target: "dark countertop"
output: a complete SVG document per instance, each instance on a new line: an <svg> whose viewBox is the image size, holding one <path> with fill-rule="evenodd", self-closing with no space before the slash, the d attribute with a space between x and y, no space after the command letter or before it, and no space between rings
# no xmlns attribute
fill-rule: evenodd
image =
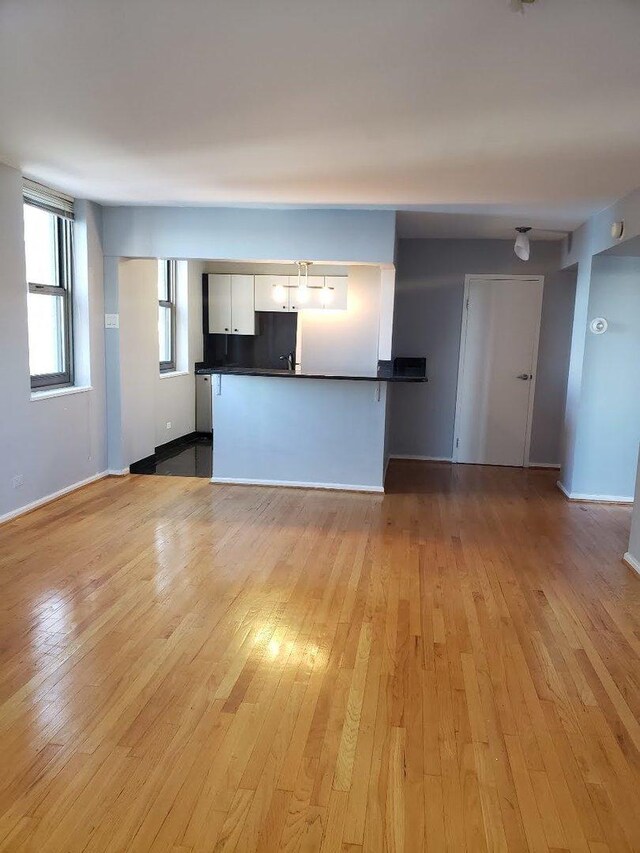
<svg viewBox="0 0 640 853"><path fill-rule="evenodd" d="M200 367L196 369L196 374L213 374L243 376L272 377L285 378L328 379L362 381L403 382L423 383L428 381L426 376L422 373L410 370L395 370L390 362L381 362L376 373L364 374L335 373L331 372L321 373L310 373L297 368L293 371L278 369L241 367L235 366Z"/></svg>

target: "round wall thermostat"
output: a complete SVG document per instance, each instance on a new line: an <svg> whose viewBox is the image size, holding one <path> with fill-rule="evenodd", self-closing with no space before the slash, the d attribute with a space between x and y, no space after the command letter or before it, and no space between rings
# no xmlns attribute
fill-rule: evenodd
<svg viewBox="0 0 640 853"><path fill-rule="evenodd" d="M607 331L608 327L608 321L604 318L594 318L590 324L590 331L594 334L598 335L602 334Z"/></svg>
<svg viewBox="0 0 640 853"><path fill-rule="evenodd" d="M612 224L611 231L611 235L613 239L618 240L622 239L624 232L624 221L617 221Z"/></svg>

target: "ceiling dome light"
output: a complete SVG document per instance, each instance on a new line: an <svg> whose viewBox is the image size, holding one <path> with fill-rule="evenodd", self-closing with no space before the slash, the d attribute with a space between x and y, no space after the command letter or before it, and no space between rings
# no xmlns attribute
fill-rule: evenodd
<svg viewBox="0 0 640 853"><path fill-rule="evenodd" d="M518 227L515 229L518 233L514 246L514 252L519 259L526 262L530 257L530 241L528 236L528 232L531 231L531 227Z"/></svg>
<svg viewBox="0 0 640 853"><path fill-rule="evenodd" d="M611 228L611 235L614 240L621 240L624 235L625 227L624 221L618 221L614 222Z"/></svg>
<svg viewBox="0 0 640 853"><path fill-rule="evenodd" d="M531 5L537 1L535 0L510 0L510 7L512 11L517 12L524 14L525 6L527 5Z"/></svg>

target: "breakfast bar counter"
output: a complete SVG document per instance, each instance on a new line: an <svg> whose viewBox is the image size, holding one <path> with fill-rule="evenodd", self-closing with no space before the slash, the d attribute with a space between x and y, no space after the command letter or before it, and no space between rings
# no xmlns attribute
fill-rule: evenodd
<svg viewBox="0 0 640 853"><path fill-rule="evenodd" d="M423 364L420 376L407 371L392 370L391 363L381 363L372 374L327 373L224 367L202 368L198 371L214 375L213 482L383 492L386 463L387 406L388 384L396 382L426 382Z"/></svg>

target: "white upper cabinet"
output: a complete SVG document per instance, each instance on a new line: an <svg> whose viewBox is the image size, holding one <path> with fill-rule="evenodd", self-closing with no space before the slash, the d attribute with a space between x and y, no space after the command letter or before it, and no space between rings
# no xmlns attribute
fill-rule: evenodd
<svg viewBox="0 0 640 853"><path fill-rule="evenodd" d="M320 310L324 309L347 310L347 276L309 276L306 295L298 289L298 275L287 276L283 275L255 275L255 311L296 312L306 310Z"/></svg>
<svg viewBox="0 0 640 853"><path fill-rule="evenodd" d="M290 310L289 304L290 290L288 286L290 277L285 275L255 275L255 311L271 311L286 312Z"/></svg>
<svg viewBox="0 0 640 853"><path fill-rule="evenodd" d="M347 286L348 276L326 276L324 281L329 292L323 302L323 307L333 310L347 310L348 302L348 290Z"/></svg>
<svg viewBox="0 0 640 853"><path fill-rule="evenodd" d="M295 283L295 288L293 300L297 305L297 311L319 309L323 307L322 300L322 294L325 278L322 276L309 276L305 295L304 290L299 291L297 285L297 277Z"/></svg>
<svg viewBox="0 0 640 853"><path fill-rule="evenodd" d="M231 328L233 334L256 335L256 325L254 295L254 275L231 275Z"/></svg>
<svg viewBox="0 0 640 853"><path fill-rule="evenodd" d="M208 274L208 299L209 333L231 333L231 275L223 274Z"/></svg>
<svg viewBox="0 0 640 853"><path fill-rule="evenodd" d="M209 333L256 335L254 295L254 276L248 275L208 274Z"/></svg>

